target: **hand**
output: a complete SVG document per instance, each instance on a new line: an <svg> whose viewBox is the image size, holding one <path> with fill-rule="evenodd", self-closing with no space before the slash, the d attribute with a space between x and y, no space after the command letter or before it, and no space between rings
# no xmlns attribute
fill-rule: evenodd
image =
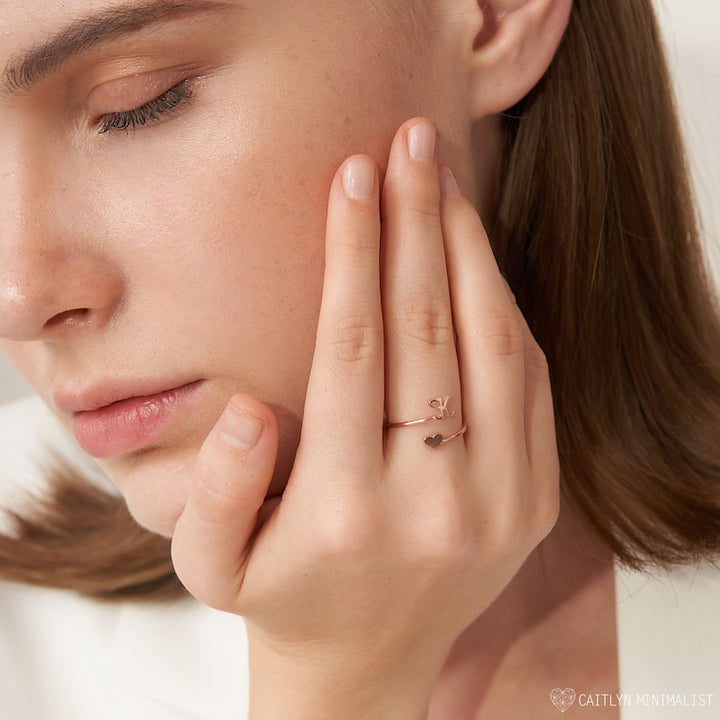
<svg viewBox="0 0 720 720"><path fill-rule="evenodd" d="M263 505L273 468L277 431L271 411L253 397L234 396L200 451L189 500L173 535L173 557L179 577L196 597L215 607L243 615L248 624L252 682L251 716L273 718L424 717L432 685L454 640L494 600L553 525L558 511L558 466L551 395L546 363L498 270L482 224L471 205L460 195L451 172L434 164L434 128L424 119L405 122L393 142L382 194L382 226L377 168L367 156L352 156L338 171L330 192L323 296L300 445L283 500ZM453 417L412 426L384 428L384 416L391 424L437 414L427 400L448 396ZM426 436L455 434L465 422L468 431L433 449L423 441Z"/></svg>

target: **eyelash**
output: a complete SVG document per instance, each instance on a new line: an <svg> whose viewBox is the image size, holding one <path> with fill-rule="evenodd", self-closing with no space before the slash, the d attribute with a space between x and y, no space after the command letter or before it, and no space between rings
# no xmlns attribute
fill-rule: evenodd
<svg viewBox="0 0 720 720"><path fill-rule="evenodd" d="M116 130L123 130L127 132L149 124L159 122L165 114L173 112L178 107L192 98L193 92L188 80L184 80L156 98L138 108L128 111L108 113L100 117L98 133L103 134Z"/></svg>

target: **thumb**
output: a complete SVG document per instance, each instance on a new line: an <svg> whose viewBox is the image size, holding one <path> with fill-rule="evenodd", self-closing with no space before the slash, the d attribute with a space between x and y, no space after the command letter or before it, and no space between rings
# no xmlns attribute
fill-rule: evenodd
<svg viewBox="0 0 720 720"><path fill-rule="evenodd" d="M234 395L202 445L192 473L187 503L176 524L172 540L172 558L176 573L189 592L206 604L219 609L231 611L237 603L252 539L257 528L259 511L263 505L272 476L277 452L277 426L272 410L248 395Z"/></svg>

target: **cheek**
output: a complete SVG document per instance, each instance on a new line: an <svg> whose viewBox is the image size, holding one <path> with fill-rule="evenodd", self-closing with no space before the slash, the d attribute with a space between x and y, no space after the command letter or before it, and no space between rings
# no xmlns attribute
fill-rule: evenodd
<svg viewBox="0 0 720 720"><path fill-rule="evenodd" d="M170 326L193 327L212 344L214 333L226 335L229 326L243 329L242 336L247 342L278 343L280 351L296 338L313 337L322 281L327 194L334 172L345 157L354 152L369 152L382 161L395 128L395 119L380 127L348 120L344 112L337 113L338 94L325 97L318 92L313 102L300 90L297 98L284 98L296 109L293 118L282 111L278 98L217 111L220 104L209 100L208 107L191 110L171 131L171 122L151 140L152 131L136 138L118 138L82 195L90 200L80 212L85 217L94 212L106 248L116 266L126 268L130 308L151 308ZM300 106L301 95L308 107Z"/></svg>
<svg viewBox="0 0 720 720"><path fill-rule="evenodd" d="M394 38L371 32L365 40L347 17L334 23L344 30L334 35L287 21L276 26L294 29L272 53L261 45L199 86L194 102L182 115L154 128L106 137L96 154L70 158L69 176L76 179L70 196L58 192L57 214L87 220L73 232L87 232L87 243L101 244L114 266L123 270L127 289L112 332L120 339L132 338L131 361L156 368L161 361L196 362L250 378L240 389L279 388L269 399L284 404L283 392L292 394L291 409L297 412L311 357L322 282L327 194L333 174L344 158L359 151L372 155L383 166L396 127L409 116L423 113L424 92L413 78L428 77L427 68L400 63Z"/></svg>
<svg viewBox="0 0 720 720"><path fill-rule="evenodd" d="M282 12L283 17L265 19L263 27L272 27L241 52L237 61L201 82L190 110L165 124L127 137L117 134L93 165L94 176L84 195L92 198L84 212L96 214L114 248L117 263L132 267L135 277L143 277L152 266L156 283L165 278L185 283L182 295L194 297L193 286L202 286L220 302L224 296L217 275L225 275L228 297L253 296L253 313L304 306L316 310L321 278L327 194L333 173L345 157L357 151L373 155L382 166L396 127L410 116L425 111L421 78L428 78L430 69L418 64L419 55L405 58L398 50L398 38L391 23L368 23L367 34L358 27L364 9L333 3L323 23L334 31L321 33L308 10L270 3L262 13ZM369 3L366 9L369 19L376 14Z"/></svg>
<svg viewBox="0 0 720 720"><path fill-rule="evenodd" d="M262 334L267 336L288 312L306 311L308 315L316 310L322 278L327 187L333 172L326 160L307 155L275 128L253 127L245 115L199 110L187 113L187 121L152 138L121 139L124 147L108 155L105 167L97 172L84 197L92 197L84 212L96 212L95 224L106 239L103 244L116 266L125 268L127 280L126 312L147 313L149 307L169 328L199 329L210 346L215 331L226 333L233 327L263 326Z"/></svg>

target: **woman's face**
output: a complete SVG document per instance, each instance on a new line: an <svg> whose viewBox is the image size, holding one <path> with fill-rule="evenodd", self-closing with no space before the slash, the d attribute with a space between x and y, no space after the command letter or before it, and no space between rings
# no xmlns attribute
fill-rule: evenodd
<svg viewBox="0 0 720 720"><path fill-rule="evenodd" d="M85 448L97 457L125 494L136 517L150 528L169 534L185 500L186 489L175 480L179 467L190 461L233 392L251 393L275 409L282 436L274 492L286 480L297 444L321 290L327 190L336 168L347 155L364 151L382 163L396 126L413 115L427 115L439 124L444 158L467 182L468 125L461 78L448 83L454 58L436 12L428 12L429 0L378 3L371 0L252 0L223 2L95 0L3 0L0 24L0 67L8 67L0 89L0 332L3 348ZM157 395L161 421L136 422L144 404L135 399L77 420L76 415L123 399Z"/></svg>

